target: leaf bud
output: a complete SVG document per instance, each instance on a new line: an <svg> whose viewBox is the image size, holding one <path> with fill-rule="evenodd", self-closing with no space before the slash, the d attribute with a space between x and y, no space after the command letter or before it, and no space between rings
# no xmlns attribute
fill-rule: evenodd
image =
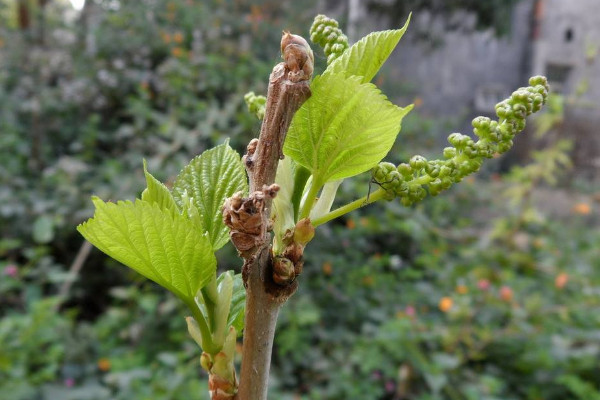
<svg viewBox="0 0 600 400"><path fill-rule="evenodd" d="M305 245L311 241L314 237L315 233L315 229L311 222L309 218L306 218L299 220L294 229L294 241L302 245Z"/></svg>
<svg viewBox="0 0 600 400"><path fill-rule="evenodd" d="M294 266L291 260L287 258L278 255L273 258L273 279L277 284L282 285L287 285L293 282L295 278L295 273Z"/></svg>

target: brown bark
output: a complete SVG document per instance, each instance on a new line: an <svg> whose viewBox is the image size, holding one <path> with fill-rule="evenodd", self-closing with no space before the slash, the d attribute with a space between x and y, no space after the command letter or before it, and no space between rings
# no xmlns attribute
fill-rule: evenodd
<svg viewBox="0 0 600 400"><path fill-rule="evenodd" d="M237 226L232 231L232 240L237 233L257 232L252 242L245 236L238 249L244 260L243 275L247 293L242 364L238 400L266 400L272 348L277 318L280 307L296 289L297 282L280 286L273 279L273 258L270 246L270 216L272 200L277 190L274 183L278 162L283 156L282 147L288 129L294 114L310 95L309 80L312 73L312 53L303 38L285 33L282 42L284 62L275 66L270 76L265 115L258 141L253 140L248 147L248 152L244 158L250 181L250 196L246 199L230 199L239 209L244 208L244 201L255 205L259 197L261 209L255 211L260 217L260 230L255 226ZM224 216L226 223L240 216L225 203Z"/></svg>

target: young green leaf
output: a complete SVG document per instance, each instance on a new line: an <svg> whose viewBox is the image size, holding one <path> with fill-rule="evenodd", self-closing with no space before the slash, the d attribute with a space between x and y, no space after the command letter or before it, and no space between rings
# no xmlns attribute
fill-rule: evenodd
<svg viewBox="0 0 600 400"><path fill-rule="evenodd" d="M320 184L356 175L372 168L388 153L393 144L400 129L401 120L410 110L412 106L401 108L393 104L371 83L361 83L362 77L340 74L328 74L315 78L311 86L312 95L296 113L288 132L284 147L284 153L309 170L313 175L313 184Z"/></svg>
<svg viewBox="0 0 600 400"><path fill-rule="evenodd" d="M236 330L238 335L242 334L244 323L244 317L246 293L243 283L241 274L235 274L234 271L227 271L220 274L217 278L217 283L220 287L229 279L228 275L231 279L232 289L231 297L227 317L227 326L233 326Z"/></svg>
<svg viewBox="0 0 600 400"><path fill-rule="evenodd" d="M78 226L78 231L89 241L106 254L171 291L186 302L192 302L198 290L209 282L216 270L216 260L208 236L192 221L185 216L160 209L158 205L137 199L134 203L127 201L121 201L117 203L106 203L98 198L92 198L96 208L94 217Z"/></svg>
<svg viewBox="0 0 600 400"><path fill-rule="evenodd" d="M147 183L147 188L142 192L141 199L151 204L157 203L160 209L168 210L175 214L175 213L179 213L179 209L169 189L148 172L146 160L143 161L144 172Z"/></svg>
<svg viewBox="0 0 600 400"><path fill-rule="evenodd" d="M180 173L173 186L173 196L178 205L182 206L185 193L192 198L197 209L202 216L203 226L208 232L214 251L220 248L229 241L228 230L222 220L221 208L226 199L239 191L247 192L248 188L245 171L238 153L230 147L227 142L203 153L192 160Z"/></svg>
<svg viewBox="0 0 600 400"><path fill-rule="evenodd" d="M410 15L402 29L374 32L366 36L356 43L349 49L345 51L342 55L329 65L324 74L345 72L348 75L362 76L362 83L370 82L390 55L407 29L410 19Z"/></svg>
<svg viewBox="0 0 600 400"><path fill-rule="evenodd" d="M286 230L293 228L295 224L294 213L294 205L292 200L292 196L294 191L294 179L296 167L295 163L289 156L279 161L275 181L281 188L273 201L271 217L273 220L273 230L274 234L273 245L273 250L277 255L282 249L282 240Z"/></svg>
<svg viewBox="0 0 600 400"><path fill-rule="evenodd" d="M228 325L233 326L236 330L238 335L241 335L244 325L246 291L244 287L241 274L235 274L233 277L233 291L228 321Z"/></svg>

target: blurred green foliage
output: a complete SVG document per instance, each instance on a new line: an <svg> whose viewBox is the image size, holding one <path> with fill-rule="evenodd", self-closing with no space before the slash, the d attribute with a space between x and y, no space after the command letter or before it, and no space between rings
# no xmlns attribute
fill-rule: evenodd
<svg viewBox="0 0 600 400"><path fill-rule="evenodd" d="M0 400L61 399L188 399L206 396L206 377L199 365L197 348L186 332L184 308L172 297L93 250L80 273L69 268L81 243L73 227L91 215L91 193L104 198L133 198L145 185L141 160L144 156L159 179L169 181L191 157L231 136L231 145L241 150L258 129L255 117L246 112L242 94L250 90L265 92L267 75L278 56L281 27L306 35L315 12L302 4L271 2L162 0L118 3L97 0L83 15L65 21L59 1L46 6L43 36L35 22L27 32L0 21ZM549 134L540 139L543 145L530 162L500 176L492 167L446 193L409 209L394 202L359 210L349 218L325 226L309 247L300 289L281 313L275 346L272 397L280 399L342 399L593 400L600 397L600 275L598 203L566 186L569 144ZM407 117L392 162L401 162L416 151L432 149L439 126L453 123L415 116ZM341 187L341 203L369 193L368 176ZM556 98L549 113L540 121L540 132L546 132L562 120L563 101ZM218 253L221 262L233 268L240 264L229 245Z"/></svg>

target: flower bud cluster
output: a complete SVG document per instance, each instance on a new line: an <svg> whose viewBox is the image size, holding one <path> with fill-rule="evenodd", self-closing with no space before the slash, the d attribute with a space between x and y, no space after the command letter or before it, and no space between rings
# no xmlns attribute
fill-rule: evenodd
<svg viewBox="0 0 600 400"><path fill-rule="evenodd" d="M443 154L444 159L430 161L419 155L413 156L408 163L402 163L397 166L388 162L382 162L372 170L373 180L386 191L386 199L391 200L397 196L406 207L423 199L428 193L434 196L458 182L471 173L478 171L484 158L491 158L498 153L504 153L512 147L514 136L525 128L525 118L531 114L540 110L547 98L549 87L545 77L537 76L529 79L530 86L516 90L511 96L496 105L497 121L486 117L477 117L472 122L474 134L480 139L475 142L471 137L458 133L451 134L448 139L451 146L444 149Z"/></svg>
<svg viewBox="0 0 600 400"><path fill-rule="evenodd" d="M266 97L261 95L257 95L253 92L249 92L244 96L244 100L250 112L256 115L259 120L265 119L264 118L266 102Z"/></svg>
<svg viewBox="0 0 600 400"><path fill-rule="evenodd" d="M327 63L329 64L342 55L345 50L349 47L347 37L338 26L338 22L324 15L317 15L310 29L310 37L311 41L323 47L325 55L327 56Z"/></svg>

